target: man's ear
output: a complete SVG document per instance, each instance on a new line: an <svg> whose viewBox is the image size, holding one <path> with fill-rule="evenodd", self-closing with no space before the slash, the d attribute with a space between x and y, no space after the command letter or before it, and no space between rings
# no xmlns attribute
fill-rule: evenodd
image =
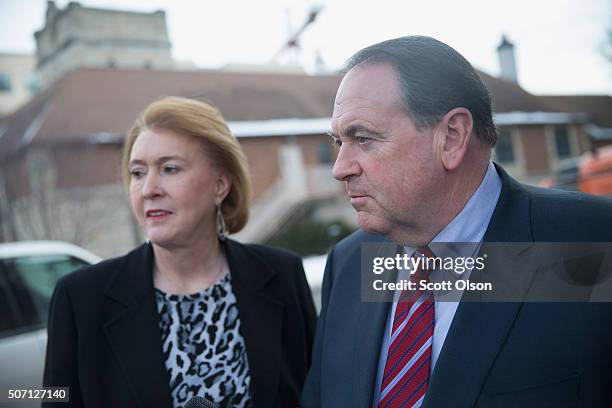
<svg viewBox="0 0 612 408"><path fill-rule="evenodd" d="M440 144L440 155L442 163L446 170L453 170L460 166L467 152L473 128L473 118L470 111L465 108L459 107L453 109L446 113L438 125L438 129L441 137Z"/></svg>
<svg viewBox="0 0 612 408"><path fill-rule="evenodd" d="M224 171L220 171L217 176L215 183L215 203L218 207L221 204L229 193L231 186L231 180L228 174Z"/></svg>

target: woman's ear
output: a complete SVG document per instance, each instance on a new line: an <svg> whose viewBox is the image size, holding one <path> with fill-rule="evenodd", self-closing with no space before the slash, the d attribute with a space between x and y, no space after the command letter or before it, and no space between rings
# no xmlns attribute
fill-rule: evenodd
<svg viewBox="0 0 612 408"><path fill-rule="evenodd" d="M460 166L467 151L469 144L473 128L473 119L470 111L465 108L459 107L451 110L445 114L440 123L439 128L443 135L441 145L440 154L442 163L446 170L453 170Z"/></svg>
<svg viewBox="0 0 612 408"><path fill-rule="evenodd" d="M228 194L231 188L231 180L228 174L224 171L220 171L217 176L215 183L215 203L218 207L222 203Z"/></svg>

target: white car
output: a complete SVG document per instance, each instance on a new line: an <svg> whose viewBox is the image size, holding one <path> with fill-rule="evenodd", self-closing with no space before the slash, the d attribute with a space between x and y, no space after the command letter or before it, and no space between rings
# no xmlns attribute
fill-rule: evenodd
<svg viewBox="0 0 612 408"><path fill-rule="evenodd" d="M100 258L85 249L68 243L55 241L31 241L0 244L0 389L5 393L7 389L41 387L46 345L46 325L50 298L57 280L76 269L99 262ZM40 401L36 401L32 406L40 406Z"/></svg>
<svg viewBox="0 0 612 408"><path fill-rule="evenodd" d="M307 280L310 286L316 309L318 315L320 311L321 305L321 288L327 257L327 255L316 255L303 258L303 263Z"/></svg>

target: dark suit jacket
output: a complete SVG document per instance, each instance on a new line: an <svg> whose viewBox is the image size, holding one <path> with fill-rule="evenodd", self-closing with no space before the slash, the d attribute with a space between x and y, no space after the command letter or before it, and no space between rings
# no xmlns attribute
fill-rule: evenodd
<svg viewBox="0 0 612 408"><path fill-rule="evenodd" d="M612 407L612 308L610 303L473 303L461 302L458 308L433 372L422 408L505 407ZM340 407L363 408L372 406L379 354L390 303L366 303L360 301L360 246L363 241L382 241L382 238L358 232L339 243L329 255L322 290L322 308L316 332L312 367L305 385L302 400L303 407ZM528 187L519 184L498 167L502 182L502 192L484 238L484 242L612 242L612 201L587 195Z"/></svg>
<svg viewBox="0 0 612 408"><path fill-rule="evenodd" d="M172 406L169 385L169 378L162 353L161 336L152 279L153 254L151 245L145 243L125 256L105 261L69 275L58 282L51 301L44 386L69 386L72 407L168 407ZM299 258L288 252L256 245L245 245L226 239L224 246L232 277L232 287L237 300L242 334L245 340L251 374L251 391L255 407L296 407L311 359L311 348L316 316L309 287Z"/></svg>

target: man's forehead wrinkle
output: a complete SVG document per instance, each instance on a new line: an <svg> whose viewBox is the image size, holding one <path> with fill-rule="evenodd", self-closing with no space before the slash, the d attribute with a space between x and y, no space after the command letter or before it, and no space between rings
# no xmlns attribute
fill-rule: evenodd
<svg viewBox="0 0 612 408"><path fill-rule="evenodd" d="M332 127L337 135L351 136L348 134L360 130L370 129L375 130L377 128L373 122L367 119L363 118L358 118L345 120L338 116L332 122Z"/></svg>
<svg viewBox="0 0 612 408"><path fill-rule="evenodd" d="M373 106L360 106L362 107L358 107L349 109L339 109L334 111L334 113L333 117L339 118L348 114L356 114L363 111L369 112L373 110ZM360 117L355 118L359 120Z"/></svg>
<svg viewBox="0 0 612 408"><path fill-rule="evenodd" d="M378 115L377 112L386 101L380 90L372 89L370 85L356 89L345 88L345 92L340 91L338 94L334 104L334 110L332 116L332 127L337 134L345 134L357 125L361 125L362 128L377 128L374 123Z"/></svg>
<svg viewBox="0 0 612 408"><path fill-rule="evenodd" d="M339 101L336 101L335 106L334 113L338 112L342 113L350 111L355 111L374 108L376 106L375 102L368 98L364 97L350 97Z"/></svg>
<svg viewBox="0 0 612 408"><path fill-rule="evenodd" d="M341 100L340 101L336 100L336 105L337 105L348 102L354 100L358 100L371 101L371 99L363 96L348 96L350 97L346 97Z"/></svg>

